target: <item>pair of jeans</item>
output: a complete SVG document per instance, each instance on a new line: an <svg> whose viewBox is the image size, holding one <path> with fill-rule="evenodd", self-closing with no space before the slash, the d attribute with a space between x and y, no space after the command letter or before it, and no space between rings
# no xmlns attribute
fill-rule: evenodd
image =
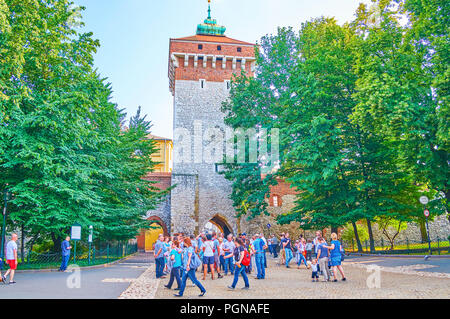
<svg viewBox="0 0 450 319"><path fill-rule="evenodd" d="M219 258L220 262L220 266L219 269L224 271L225 269L225 260L224 255L220 255Z"/></svg>
<svg viewBox="0 0 450 319"><path fill-rule="evenodd" d="M206 292L206 290L198 280L196 277L195 273L195 269L190 269L189 271L183 270L183 274L181 282L181 286L180 288L179 295L181 295L182 296L186 287L187 279L189 278L201 291L202 292Z"/></svg>
<svg viewBox="0 0 450 319"><path fill-rule="evenodd" d="M159 278L163 276L164 274L163 270L164 270L165 263L165 259L164 257L160 257L155 259L156 269L156 278Z"/></svg>
<svg viewBox="0 0 450 319"><path fill-rule="evenodd" d="M297 260L298 266L301 266L302 260L304 263L306 267L307 265L307 261L303 254L300 251L297 256Z"/></svg>
<svg viewBox="0 0 450 319"><path fill-rule="evenodd" d="M288 248L285 248L286 267L290 266L289 265L289 262L292 260L293 256L292 250Z"/></svg>
<svg viewBox="0 0 450 319"><path fill-rule="evenodd" d="M313 251L309 250L307 252L307 260L311 261L312 259L312 252Z"/></svg>
<svg viewBox="0 0 450 319"><path fill-rule="evenodd" d="M246 276L245 266L242 265L241 264L239 268L237 265L235 265L234 278L233 282L231 287L234 288L236 287L239 277L240 273L244 279L245 287L249 287L249 281L247 275Z"/></svg>
<svg viewBox="0 0 450 319"><path fill-rule="evenodd" d="M320 270L321 269L323 273L323 275L325 280L327 280L331 278L331 273L328 266L328 262L329 258L327 257L323 257L319 259Z"/></svg>
<svg viewBox="0 0 450 319"><path fill-rule="evenodd" d="M264 268L268 268L267 265L267 259L266 252L265 250L263 254L264 260Z"/></svg>
<svg viewBox="0 0 450 319"><path fill-rule="evenodd" d="M257 278L262 279L266 278L265 277L265 273L264 256L266 254L262 253L256 253L255 257L255 261L257 270Z"/></svg>
<svg viewBox="0 0 450 319"><path fill-rule="evenodd" d="M67 268L70 257L70 255L64 256L63 254L62 258L62 262L60 268L61 271L65 271Z"/></svg>
<svg viewBox="0 0 450 319"><path fill-rule="evenodd" d="M227 258L229 259L225 259L224 269L224 273L227 275L229 270L231 274L232 273L234 272L234 267L233 258Z"/></svg>
<svg viewBox="0 0 450 319"><path fill-rule="evenodd" d="M179 288L181 287L181 283L180 272L181 267L172 267L170 274L170 279L168 284L167 285L167 286L170 290L173 284L174 280L175 278L177 282L177 288Z"/></svg>

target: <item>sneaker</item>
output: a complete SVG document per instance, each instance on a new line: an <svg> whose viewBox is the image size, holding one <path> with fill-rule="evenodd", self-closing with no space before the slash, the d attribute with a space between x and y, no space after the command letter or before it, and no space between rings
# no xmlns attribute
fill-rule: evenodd
<svg viewBox="0 0 450 319"><path fill-rule="evenodd" d="M203 293L202 291L200 295L199 293L199 297L203 297L206 293L206 291L203 291Z"/></svg>
<svg viewBox="0 0 450 319"><path fill-rule="evenodd" d="M251 288L249 287L243 287L242 290L249 290Z"/></svg>
<svg viewBox="0 0 450 319"><path fill-rule="evenodd" d="M182 295L178 294L174 294L175 297L184 297Z"/></svg>
<svg viewBox="0 0 450 319"><path fill-rule="evenodd" d="M343 278L342 281L346 281L346 278Z"/></svg>
<svg viewBox="0 0 450 319"><path fill-rule="evenodd" d="M165 288L170 289L172 288L167 285L164 285Z"/></svg>
<svg viewBox="0 0 450 319"><path fill-rule="evenodd" d="M6 276L4 275L2 275L2 281L5 282L6 282Z"/></svg>
<svg viewBox="0 0 450 319"><path fill-rule="evenodd" d="M14 281L10 281L9 284L16 284L16 282Z"/></svg>
<svg viewBox="0 0 450 319"><path fill-rule="evenodd" d="M231 286L226 287L231 290L235 290L235 288Z"/></svg>

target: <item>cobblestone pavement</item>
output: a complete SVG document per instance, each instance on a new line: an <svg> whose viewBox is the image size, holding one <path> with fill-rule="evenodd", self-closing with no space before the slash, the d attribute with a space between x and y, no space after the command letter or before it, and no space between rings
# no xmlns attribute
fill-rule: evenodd
<svg viewBox="0 0 450 319"><path fill-rule="evenodd" d="M311 282L311 270L306 270L304 266L299 270L293 263L289 269L276 265L275 260L269 257L265 280L256 280L253 273L249 276L251 289L247 291L239 289L244 286L242 277L240 278L236 290L230 292L227 288L232 282L233 277L229 275L221 279L201 281L207 290L207 294L202 298L221 299L263 299L267 298L278 299L317 299L321 298L330 299L357 299L362 298L375 299L382 298L395 299L399 298L414 299L450 299L450 274L441 273L429 273L421 271L429 265L420 265L403 267L379 267L379 288L368 288L377 286L377 279L375 271L368 272L373 262L358 263L355 259L342 263L348 280L344 282ZM173 299L174 290L166 290L163 286L168 279L161 280L154 298L163 299ZM197 286L193 288L189 280L184 298L189 299L199 299ZM201 278L198 272L196 277Z"/></svg>

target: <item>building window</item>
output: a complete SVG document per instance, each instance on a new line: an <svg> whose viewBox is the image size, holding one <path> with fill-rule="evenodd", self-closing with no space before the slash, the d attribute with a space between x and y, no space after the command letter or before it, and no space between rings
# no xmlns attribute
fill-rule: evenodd
<svg viewBox="0 0 450 319"><path fill-rule="evenodd" d="M202 50L203 49L203 45L201 44L199 44L198 47L199 50Z"/></svg>
<svg viewBox="0 0 450 319"><path fill-rule="evenodd" d="M273 195L272 198L271 206L276 207L281 207L282 205L281 197L278 195Z"/></svg>
<svg viewBox="0 0 450 319"><path fill-rule="evenodd" d="M206 80L204 79L200 79L200 85L202 89L205 88Z"/></svg>
<svg viewBox="0 0 450 319"><path fill-rule="evenodd" d="M231 88L231 84L230 80L225 80L227 90L230 90Z"/></svg>
<svg viewBox="0 0 450 319"><path fill-rule="evenodd" d="M242 52L242 48L240 47L238 47L237 50L237 52L240 52L238 53Z"/></svg>
<svg viewBox="0 0 450 319"><path fill-rule="evenodd" d="M221 51L222 47L219 45L218 47L217 45L217 50L220 51Z"/></svg>

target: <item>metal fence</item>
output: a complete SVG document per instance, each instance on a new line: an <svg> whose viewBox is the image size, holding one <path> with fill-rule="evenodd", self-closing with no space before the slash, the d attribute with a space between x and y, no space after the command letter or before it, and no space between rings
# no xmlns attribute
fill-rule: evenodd
<svg viewBox="0 0 450 319"><path fill-rule="evenodd" d="M72 247L69 263L69 265L74 264L83 267L104 264L112 262L121 259L138 251L137 244L121 243L110 244L104 243L105 244L92 245L91 249L84 247L77 247L77 252ZM23 259L20 253L18 253L18 270L35 269L50 269L59 268L62 261L62 256L61 252L50 251L43 253L38 253L34 251L29 251L24 254Z"/></svg>
<svg viewBox="0 0 450 319"><path fill-rule="evenodd" d="M429 247L428 242L415 241L411 241L407 239L403 240L395 240L393 248L388 240L375 240L375 252L370 252L370 242L367 240L361 242L362 246L362 253L388 254L405 255L425 255L429 254ZM431 250L433 255L437 255L450 254L450 240L438 238L437 241L431 242ZM354 239L351 241L343 241L342 244L347 253L357 253L358 249L356 241Z"/></svg>

